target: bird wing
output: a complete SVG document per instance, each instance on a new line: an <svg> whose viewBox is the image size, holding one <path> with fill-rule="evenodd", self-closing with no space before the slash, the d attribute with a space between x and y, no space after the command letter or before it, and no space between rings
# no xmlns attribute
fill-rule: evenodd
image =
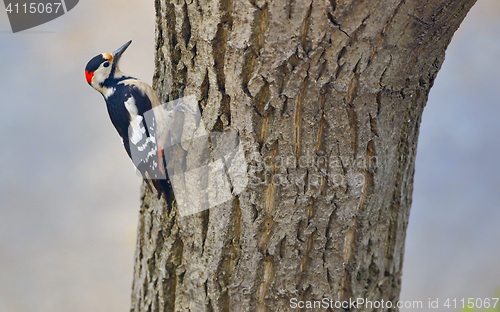
<svg viewBox="0 0 500 312"><path fill-rule="evenodd" d="M165 175L159 167L163 165L158 162L158 151L156 139L156 123L154 114L150 112L152 107L149 97L143 91L133 84L128 84L127 86L130 97L125 101L125 105L130 114L130 123L128 131L128 136L130 155L134 164L141 173L143 177L150 179L165 179Z"/></svg>

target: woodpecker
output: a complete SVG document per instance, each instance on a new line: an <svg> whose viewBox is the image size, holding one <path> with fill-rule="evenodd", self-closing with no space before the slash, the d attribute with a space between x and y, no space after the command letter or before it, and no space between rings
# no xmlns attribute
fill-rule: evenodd
<svg viewBox="0 0 500 312"><path fill-rule="evenodd" d="M160 106L160 102L154 90L147 84L135 78L122 73L118 66L119 60L132 41L131 40L112 53L103 53L96 56L89 61L85 69L85 74L87 83L102 94L105 100L108 113L112 123L120 136L127 153L138 170L146 181L150 180L157 190L160 198L162 189L168 199L171 195L171 186L163 166L164 166L158 146L156 134L156 120L152 113L146 115L149 120L145 118L145 113L155 107Z"/></svg>

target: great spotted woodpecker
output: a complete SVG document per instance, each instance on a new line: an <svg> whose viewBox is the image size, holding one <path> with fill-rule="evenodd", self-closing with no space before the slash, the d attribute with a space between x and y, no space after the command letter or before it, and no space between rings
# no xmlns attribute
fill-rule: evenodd
<svg viewBox="0 0 500 312"><path fill-rule="evenodd" d="M151 180L160 195L160 187L168 199L171 195L170 182L166 176L157 142L155 117L151 114L146 115L149 120L146 120L145 113L155 107L160 106L160 102L154 90L147 84L123 73L119 70L118 63L124 51L128 48L132 41L129 41L112 53L103 53L96 56L89 61L85 69L87 83L103 95L111 121L122 139L125 149L144 179Z"/></svg>

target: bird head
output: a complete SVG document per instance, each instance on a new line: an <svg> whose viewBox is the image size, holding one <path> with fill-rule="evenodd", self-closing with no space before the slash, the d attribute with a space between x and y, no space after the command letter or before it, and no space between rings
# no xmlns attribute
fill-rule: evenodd
<svg viewBox="0 0 500 312"><path fill-rule="evenodd" d="M87 82L95 89L104 94L106 87L105 85L107 80L123 76L123 74L119 71L118 67L118 63L122 55L131 43L132 41L130 40L114 52L112 53L103 53L96 56L89 61L85 69L85 74Z"/></svg>

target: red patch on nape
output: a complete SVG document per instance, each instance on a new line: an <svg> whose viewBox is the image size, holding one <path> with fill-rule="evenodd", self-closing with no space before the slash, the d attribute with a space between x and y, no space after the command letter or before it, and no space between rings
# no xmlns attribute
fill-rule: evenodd
<svg viewBox="0 0 500 312"><path fill-rule="evenodd" d="M87 79L88 84L90 84L92 80L94 72L91 72L85 71L86 81Z"/></svg>

